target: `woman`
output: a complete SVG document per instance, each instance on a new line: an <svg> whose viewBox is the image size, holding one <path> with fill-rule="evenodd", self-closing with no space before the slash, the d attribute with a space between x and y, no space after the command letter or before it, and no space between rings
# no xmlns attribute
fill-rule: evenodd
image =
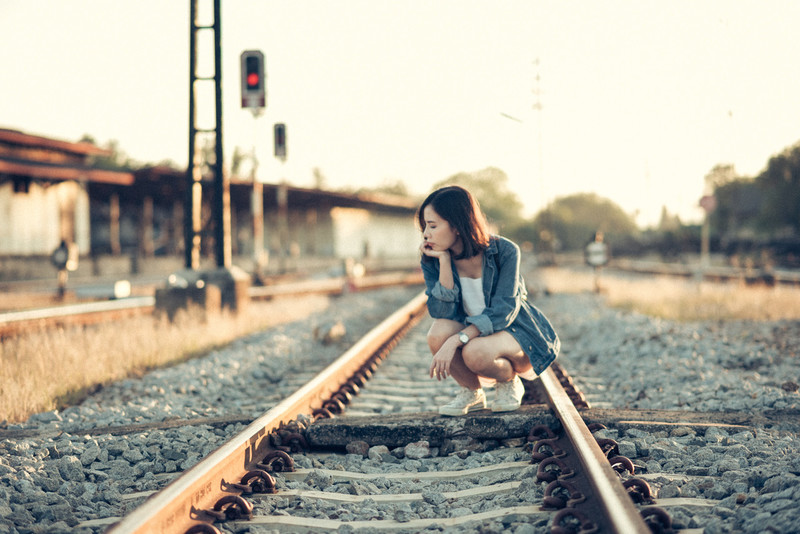
<svg viewBox="0 0 800 534"><path fill-rule="evenodd" d="M442 380L450 376L463 388L452 401L439 408L439 413L446 415L459 415L486 408L486 395L480 383L496 381L496 397L490 408L495 412L514 411L520 406L524 388L519 375L529 380L543 372L556 357L560 349L560 341L546 317L527 301L527 289L519 271L520 259L519 247L509 239L489 234L484 217L476 200L466 189L458 186L447 186L432 192L421 205L417 215L423 234L421 265L425 277L428 310L434 321L427 335L428 344L433 355L429 376Z"/></svg>

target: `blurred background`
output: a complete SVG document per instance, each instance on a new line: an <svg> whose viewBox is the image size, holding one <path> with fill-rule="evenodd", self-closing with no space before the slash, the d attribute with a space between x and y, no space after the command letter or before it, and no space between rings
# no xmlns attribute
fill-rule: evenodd
<svg viewBox="0 0 800 534"><path fill-rule="evenodd" d="M581 251L599 230L614 257L646 258L678 263L704 262L737 267L800 268L800 83L794 55L800 4L792 1L560 2L517 0L485 1L390 1L295 2L222 0L220 16L223 168L230 185L232 261L249 271L278 272L353 258L368 264L414 264L418 237L413 216L420 199L437 185L455 182L472 188L498 232L518 241L547 263ZM184 265L189 113L190 2L70 0L3 0L0 4L0 129L0 281L52 278L52 254L64 240L77 260L75 276L162 275ZM263 52L267 106L257 114L241 107L241 53L247 49ZM209 263L214 247L211 186L203 193L202 259ZM214 127L213 89L197 86L197 121L200 128ZM213 38L198 32L198 73L209 77L214 71ZM213 140L198 138L198 155L207 164L215 160ZM274 125L285 124L285 157L275 157ZM197 0L199 24L213 23L212 1Z"/></svg>

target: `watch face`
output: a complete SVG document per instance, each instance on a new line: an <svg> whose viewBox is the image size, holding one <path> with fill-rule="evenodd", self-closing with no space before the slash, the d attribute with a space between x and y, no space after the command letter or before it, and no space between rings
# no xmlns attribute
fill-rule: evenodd
<svg viewBox="0 0 800 534"><path fill-rule="evenodd" d="M463 345L469 342L470 340L469 336L463 332L459 334L459 339Z"/></svg>

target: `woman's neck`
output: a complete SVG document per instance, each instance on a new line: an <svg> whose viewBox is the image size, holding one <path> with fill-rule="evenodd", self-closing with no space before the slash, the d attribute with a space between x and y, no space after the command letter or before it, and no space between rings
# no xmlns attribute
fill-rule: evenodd
<svg viewBox="0 0 800 534"><path fill-rule="evenodd" d="M455 260L455 263L459 276L469 278L481 278L482 274L483 252L479 252L478 254L469 258L459 259Z"/></svg>

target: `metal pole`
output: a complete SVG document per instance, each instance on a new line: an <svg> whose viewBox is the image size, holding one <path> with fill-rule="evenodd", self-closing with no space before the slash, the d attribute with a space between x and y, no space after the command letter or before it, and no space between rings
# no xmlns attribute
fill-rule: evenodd
<svg viewBox="0 0 800 534"><path fill-rule="evenodd" d="M214 0L214 38L215 60L215 95L216 117L215 128L216 132L215 153L215 164L214 168L215 184L214 218L215 222L215 252L217 268L230 268L231 262L230 209L229 184L223 172L222 102L222 90L221 85L222 77L221 54L221 0Z"/></svg>
<svg viewBox="0 0 800 534"><path fill-rule="evenodd" d="M199 243L195 244L194 212L195 157L195 139L196 135L195 124L196 119L195 102L196 58L196 23L197 9L196 0L190 0L190 46L189 91L189 133L188 162L186 180L186 188L184 206L184 266L188 269L196 269L199 265L199 250L195 251Z"/></svg>

